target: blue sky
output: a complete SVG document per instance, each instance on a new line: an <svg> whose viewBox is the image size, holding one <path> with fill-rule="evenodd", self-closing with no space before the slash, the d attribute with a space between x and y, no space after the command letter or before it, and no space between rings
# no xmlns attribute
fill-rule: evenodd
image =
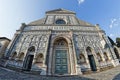
<svg viewBox="0 0 120 80"><path fill-rule="evenodd" d="M21 24L22 23L26 23L26 24L30 22L41 18L45 16L45 12L49 10L57 9L58 8L62 8L74 11L78 14L75 15L80 19L88 22L95 25L95 24L99 24L102 29L105 30L106 34L112 38L114 41L116 37L120 37L120 4L120 0L0 0L0 37L7 37L11 39L16 31L17 30L20 28Z"/></svg>

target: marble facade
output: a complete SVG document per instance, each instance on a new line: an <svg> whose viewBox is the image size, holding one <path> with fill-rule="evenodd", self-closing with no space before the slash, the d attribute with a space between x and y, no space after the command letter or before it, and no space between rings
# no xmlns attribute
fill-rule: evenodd
<svg viewBox="0 0 120 80"><path fill-rule="evenodd" d="M119 63L119 57L117 56L120 56L118 49L117 48L112 46L105 33L100 27L97 23L97 25L93 25L87 22L80 20L76 17L76 13L68 10L61 9L57 9L55 10L47 11L46 14L45 18L43 18L39 20L34 21L28 24L23 23L20 28L21 29L17 30L12 40L9 45L5 55L8 59L6 67L7 66L9 66L23 70L30 71L37 71L42 75L80 75L86 73L97 71L101 71L105 69L117 66ZM115 52L114 48L117 49L117 52Z"/></svg>

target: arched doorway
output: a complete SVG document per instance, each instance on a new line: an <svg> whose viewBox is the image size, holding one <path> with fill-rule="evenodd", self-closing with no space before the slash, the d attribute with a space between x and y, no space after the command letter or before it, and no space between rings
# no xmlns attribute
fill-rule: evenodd
<svg viewBox="0 0 120 80"><path fill-rule="evenodd" d="M86 51L87 51L89 61L90 65L92 71L97 71L96 65L94 57L92 53L92 51L90 47L87 47Z"/></svg>
<svg viewBox="0 0 120 80"><path fill-rule="evenodd" d="M35 55L28 55L25 67L27 71L30 71L31 69L32 63L34 56Z"/></svg>
<svg viewBox="0 0 120 80"><path fill-rule="evenodd" d="M53 48L54 48L54 56L55 56L53 60L54 64L53 62L54 66L54 74L59 74L60 75L64 74L68 74L68 45L67 41L63 38L58 38L60 39L55 40Z"/></svg>
<svg viewBox="0 0 120 80"><path fill-rule="evenodd" d="M33 46L29 48L28 51L28 52L25 59L24 64L23 66L24 70L29 71L31 70L33 59L34 57L35 47Z"/></svg>

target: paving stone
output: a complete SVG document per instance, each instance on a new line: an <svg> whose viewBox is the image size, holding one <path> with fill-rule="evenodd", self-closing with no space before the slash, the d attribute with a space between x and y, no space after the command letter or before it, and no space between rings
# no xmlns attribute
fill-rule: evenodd
<svg viewBox="0 0 120 80"><path fill-rule="evenodd" d="M27 74L19 72L17 72L4 68L0 67L0 80L120 80L120 66L113 68L109 70L97 73L94 73L85 75L75 76L71 76L57 77L44 76L36 75Z"/></svg>

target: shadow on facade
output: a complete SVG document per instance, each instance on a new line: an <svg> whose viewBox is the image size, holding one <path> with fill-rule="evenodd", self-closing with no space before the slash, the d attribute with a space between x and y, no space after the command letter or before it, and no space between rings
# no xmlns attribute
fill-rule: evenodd
<svg viewBox="0 0 120 80"><path fill-rule="evenodd" d="M112 80L120 80L120 73L116 75Z"/></svg>

